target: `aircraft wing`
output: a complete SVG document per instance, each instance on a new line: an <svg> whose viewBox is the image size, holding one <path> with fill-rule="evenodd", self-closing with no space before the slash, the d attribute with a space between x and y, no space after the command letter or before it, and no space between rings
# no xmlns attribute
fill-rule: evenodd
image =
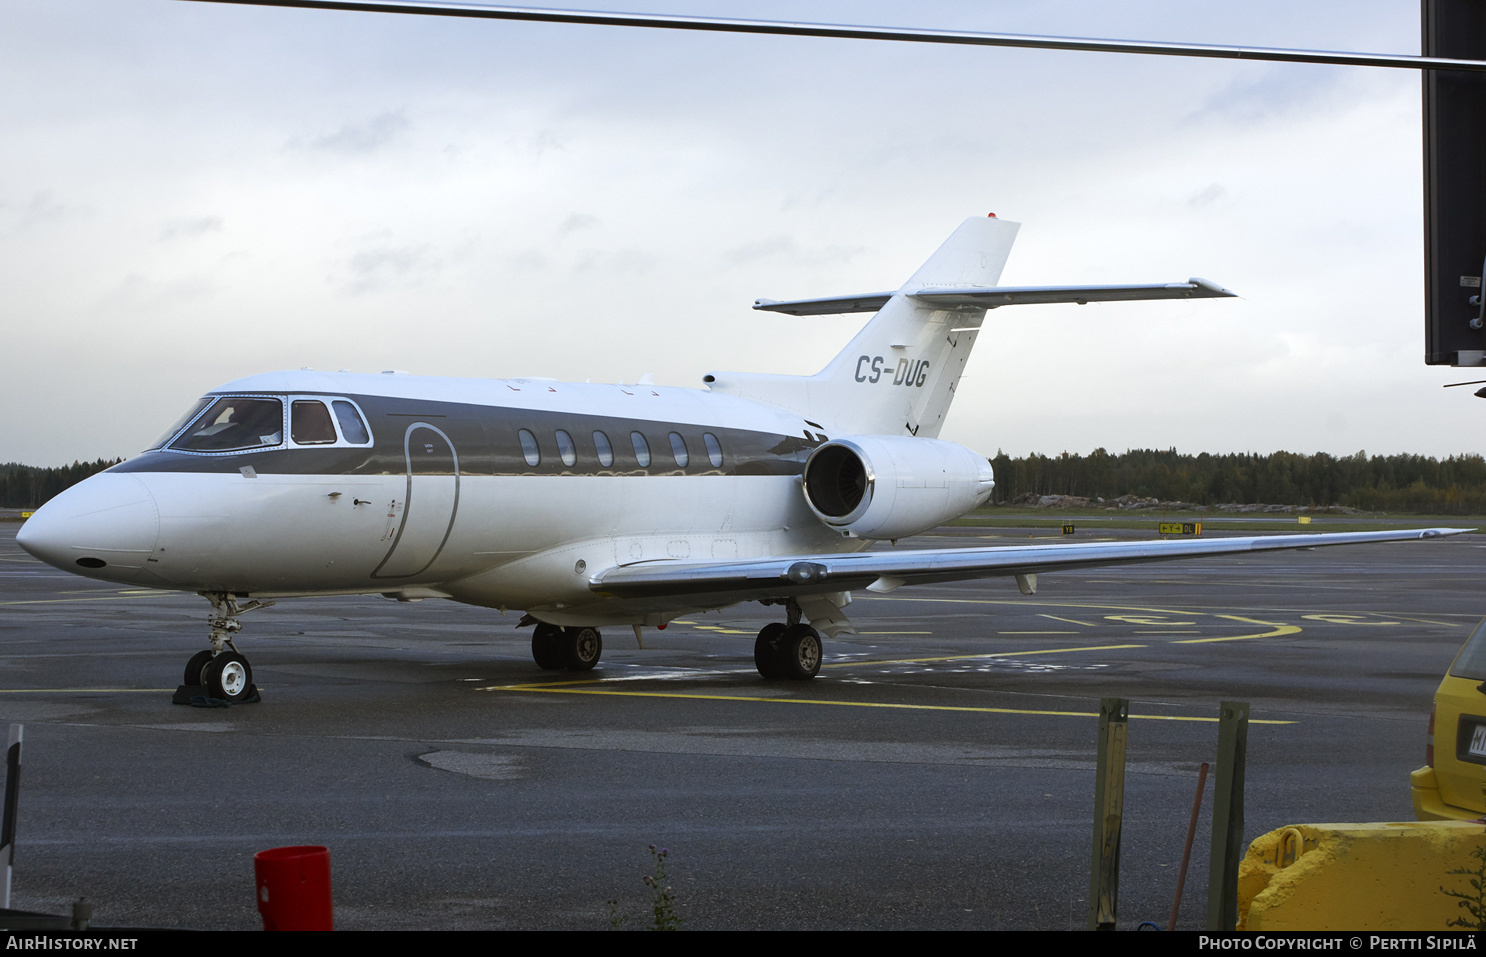
<svg viewBox="0 0 1486 957"><path fill-rule="evenodd" d="M1463 533L1472 529L1433 528L1417 530L1306 534L1203 539L1084 543L860 552L851 554L801 555L724 562L648 561L613 567L591 577L589 587L600 595L626 598L689 596L723 603L864 589L884 593L906 584L923 584L992 577L1028 576L1070 569L1288 549L1435 538ZM1032 579L1023 578L1019 583L1027 591Z"/></svg>
<svg viewBox="0 0 1486 957"><path fill-rule="evenodd" d="M1235 293L1207 280L1195 277L1186 282L1138 285L1094 286L948 287L925 287L908 294L913 298L949 308L956 307L995 308L1007 305L1045 303L1079 303L1115 301L1235 297ZM881 292L861 295L783 301L757 299L753 309L805 316L879 311L895 293Z"/></svg>

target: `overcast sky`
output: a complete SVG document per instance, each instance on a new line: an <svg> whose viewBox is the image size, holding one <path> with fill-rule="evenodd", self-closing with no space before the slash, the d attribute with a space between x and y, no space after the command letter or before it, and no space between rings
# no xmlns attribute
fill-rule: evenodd
<svg viewBox="0 0 1486 957"><path fill-rule="evenodd" d="M1419 76L1407 71L759 37L235 7L164 0L5 0L0 13L0 460L42 465L137 453L207 389L253 372L304 367L491 377L529 375L696 386L708 370L815 372L847 341L864 317L791 318L753 313L751 300L877 291L899 285L965 217L993 212L1024 224L1002 284L1128 283L1207 277L1242 294L1242 301L1030 306L992 311L943 435L989 455L1173 446L1184 452L1479 453L1483 402L1442 384L1478 375L1423 365ZM1194 2L680 2L583 3L590 8L1417 54L1417 0Z"/></svg>

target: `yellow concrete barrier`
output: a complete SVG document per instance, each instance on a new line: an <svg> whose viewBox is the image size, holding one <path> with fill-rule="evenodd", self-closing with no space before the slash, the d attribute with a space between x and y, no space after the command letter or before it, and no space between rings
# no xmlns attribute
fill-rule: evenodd
<svg viewBox="0 0 1486 957"><path fill-rule="evenodd" d="M1477 873L1483 864L1471 852L1486 845L1486 825L1477 822L1447 821L1433 822L1295 825L1265 834L1251 842L1239 871L1238 929L1250 931L1330 930L1451 931L1450 920L1472 919L1457 898L1445 895L1445 889L1474 895L1469 876L1448 873L1462 868Z"/></svg>

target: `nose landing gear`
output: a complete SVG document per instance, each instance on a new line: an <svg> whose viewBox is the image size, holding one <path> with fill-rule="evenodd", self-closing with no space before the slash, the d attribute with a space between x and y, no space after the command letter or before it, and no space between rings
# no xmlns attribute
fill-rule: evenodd
<svg viewBox="0 0 1486 957"><path fill-rule="evenodd" d="M249 661L235 649L231 636L242 629L237 616L257 609L271 606L275 602L254 600L240 606L233 595L226 593L202 593L212 602L212 613L209 619L209 640L212 648L198 652L188 662L183 673L183 683L175 694L174 703L190 704L193 697L205 696L232 704L260 701Z"/></svg>

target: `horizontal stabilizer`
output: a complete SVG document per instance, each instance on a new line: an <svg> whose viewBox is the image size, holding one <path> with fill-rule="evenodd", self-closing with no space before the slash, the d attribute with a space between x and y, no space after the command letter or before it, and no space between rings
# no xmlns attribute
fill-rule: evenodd
<svg viewBox="0 0 1486 957"><path fill-rule="evenodd" d="M949 287L924 287L907 295L936 307L996 308L1007 305L1043 303L1086 303L1090 302L1235 297L1235 293L1207 280L1195 277L1184 283L1102 286ZM894 293L884 292L851 296L785 301L761 299L755 301L754 309L802 316L870 312L877 312L889 301Z"/></svg>
<svg viewBox="0 0 1486 957"><path fill-rule="evenodd" d="M852 313L876 313L892 298L892 291L854 296L782 301L766 299L756 299L753 307L755 310L777 312L800 316L829 315Z"/></svg>

